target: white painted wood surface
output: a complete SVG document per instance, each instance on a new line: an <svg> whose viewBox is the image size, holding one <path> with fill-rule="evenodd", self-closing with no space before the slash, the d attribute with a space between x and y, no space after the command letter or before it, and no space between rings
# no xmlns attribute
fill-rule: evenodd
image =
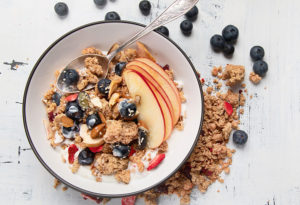
<svg viewBox="0 0 300 205"><path fill-rule="evenodd" d="M194 29L191 37L183 37L178 26L184 17L167 25L170 31L170 37L184 49L204 78L209 79L211 66L229 63L241 64L246 66L247 77L252 70L252 65L249 55L250 47L257 44L264 47L266 54L265 59L269 65L269 73L258 86L254 86L246 79L249 95L253 94L254 98L248 101L245 110L245 114L241 119L241 128L246 130L249 134L249 140L245 148L238 148L233 158L230 175L224 177L224 184L214 183L205 194L201 194L195 189L192 195L191 204L215 205L220 204L242 204L247 205L268 204L272 205L285 204L300 204L300 131L299 127L300 115L300 90L298 82L300 78L300 55L298 54L300 45L300 0L201 0L198 4L200 11L200 17L194 24ZM74 28L83 24L103 19L106 12L114 10L120 13L122 19L135 21L147 24L173 1L171 0L151 0L153 7L151 17L142 16L138 8L138 0L121 0L111 1L102 9L96 8L92 0L64 0L69 5L70 13L66 18L60 19L55 13L53 8L56 1L26 0L0 0L0 20L2 28L0 34L0 139L0 194L1 204L44 204L59 205L94 204L94 202L84 201L78 192L69 189L65 192L53 189L53 178L42 166L31 151L24 132L22 120L21 105L24 87L28 76L34 64L44 50L61 35ZM229 60L218 54L213 53L209 46L209 37L215 33L221 33L222 28L228 24L233 24L239 27L240 34L233 60ZM160 198L159 204L179 204L176 196ZM9 63L13 60L20 61L27 63L13 71L4 62ZM114 199L109 204L120 204L120 200ZM236 147L230 142L229 147ZM137 202L143 204L141 200Z"/></svg>

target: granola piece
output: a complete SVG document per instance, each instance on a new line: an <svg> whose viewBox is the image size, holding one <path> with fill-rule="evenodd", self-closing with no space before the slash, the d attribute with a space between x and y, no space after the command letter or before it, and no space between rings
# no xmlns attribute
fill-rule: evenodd
<svg viewBox="0 0 300 205"><path fill-rule="evenodd" d="M110 119L112 115L112 110L110 108L109 103L105 98L101 98L103 99L100 99L101 104L101 108L100 111L102 112L106 119Z"/></svg>
<svg viewBox="0 0 300 205"><path fill-rule="evenodd" d="M174 71L171 69L167 69L169 70L165 70L165 71L169 77L173 82L174 78Z"/></svg>
<svg viewBox="0 0 300 205"><path fill-rule="evenodd" d="M128 62L133 60L137 57L137 53L136 49L129 48L125 50L124 53Z"/></svg>
<svg viewBox="0 0 300 205"><path fill-rule="evenodd" d="M184 128L184 123L182 114L179 118L179 119L176 125L175 124L175 128L179 130L180 131L182 131Z"/></svg>
<svg viewBox="0 0 300 205"><path fill-rule="evenodd" d="M78 80L77 87L79 91L80 89L80 91L84 89L89 83L89 81L85 78L80 77L79 82Z"/></svg>
<svg viewBox="0 0 300 205"><path fill-rule="evenodd" d="M261 80L262 79L259 75L254 73L255 72L251 72L249 76L249 80L254 84L258 84Z"/></svg>
<svg viewBox="0 0 300 205"><path fill-rule="evenodd" d="M167 152L168 148L168 144L165 140L158 148L158 152L159 154Z"/></svg>
<svg viewBox="0 0 300 205"><path fill-rule="evenodd" d="M133 122L127 122L114 120L110 120L108 121L107 122L107 128L104 137L105 142L109 143L113 143L120 142L124 144L128 144L132 141L138 138L138 129L137 125Z"/></svg>
<svg viewBox="0 0 300 205"><path fill-rule="evenodd" d="M83 49L81 53L84 55L89 54L94 54L103 55L101 51L100 50L95 48L96 47L89 47L84 49Z"/></svg>
<svg viewBox="0 0 300 205"><path fill-rule="evenodd" d="M211 87L207 87L206 92L209 94L211 94L213 90L213 88Z"/></svg>
<svg viewBox="0 0 300 205"><path fill-rule="evenodd" d="M127 159L122 159L115 157L111 154L107 154L103 153L104 154L98 155L95 157L94 166L101 174L106 175L111 175L123 170L127 169L129 160Z"/></svg>
<svg viewBox="0 0 300 205"><path fill-rule="evenodd" d="M213 67L212 71L211 72L212 76L216 77L218 74L218 68L217 67Z"/></svg>
<svg viewBox="0 0 300 205"><path fill-rule="evenodd" d="M128 184L130 181L130 177L131 179L130 174L130 170L123 170L114 175L115 179L119 182L124 182L122 183Z"/></svg>
<svg viewBox="0 0 300 205"><path fill-rule="evenodd" d="M72 165L71 170L73 174L77 172L79 170L80 166L78 159L78 157L76 158L75 159Z"/></svg>
<svg viewBox="0 0 300 205"><path fill-rule="evenodd" d="M119 93L116 93L112 94L112 95L109 101L109 106L112 107L116 104L118 99L120 98L120 94Z"/></svg>
<svg viewBox="0 0 300 205"><path fill-rule="evenodd" d="M244 80L245 71L245 67L244 66L236 65L227 64L225 68L225 70L222 75L222 79L225 80L227 80L226 85L232 87L240 83Z"/></svg>
<svg viewBox="0 0 300 205"><path fill-rule="evenodd" d="M55 190L60 184L60 181L58 179L54 178L54 185L53 186Z"/></svg>
<svg viewBox="0 0 300 205"><path fill-rule="evenodd" d="M87 59L86 57L84 61L85 63L85 67L89 69L90 70L92 74L99 76L101 76L103 74L103 70L101 65L99 65L99 61L97 57L87 57Z"/></svg>
<svg viewBox="0 0 300 205"><path fill-rule="evenodd" d="M186 102L186 98L185 98L183 90L182 89L179 93L181 101L181 103L185 103Z"/></svg>

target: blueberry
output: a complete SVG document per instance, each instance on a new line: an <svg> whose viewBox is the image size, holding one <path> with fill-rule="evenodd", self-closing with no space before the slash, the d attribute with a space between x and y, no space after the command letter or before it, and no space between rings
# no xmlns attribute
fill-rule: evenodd
<svg viewBox="0 0 300 205"><path fill-rule="evenodd" d="M156 29L155 30L155 31L164 35L168 37L169 36L169 32L168 28L164 26L161 26Z"/></svg>
<svg viewBox="0 0 300 205"><path fill-rule="evenodd" d="M72 69L65 69L63 72L63 81L68 85L73 85L77 83L79 79L79 75L76 70Z"/></svg>
<svg viewBox="0 0 300 205"><path fill-rule="evenodd" d="M229 25L225 27L222 31L222 35L225 40L226 41L231 42L235 42L237 40L239 33L238 29L236 29L238 28L232 25Z"/></svg>
<svg viewBox="0 0 300 205"><path fill-rule="evenodd" d="M264 49L260 46L255 46L251 48L250 53L251 58L255 61L260 60L262 60L265 54Z"/></svg>
<svg viewBox="0 0 300 205"><path fill-rule="evenodd" d="M192 31L193 27L193 26L192 22L188 20L185 20L181 22L180 27L181 30L184 35L190 35Z"/></svg>
<svg viewBox="0 0 300 205"><path fill-rule="evenodd" d="M139 3L139 7L143 15L149 15L150 13L151 7L151 3L147 0L143 0Z"/></svg>
<svg viewBox="0 0 300 205"><path fill-rule="evenodd" d="M74 120L80 120L83 116L83 112L81 108L78 104L77 102L68 102L66 106L65 112L67 117L68 117Z"/></svg>
<svg viewBox="0 0 300 205"><path fill-rule="evenodd" d="M63 2L59 2L55 4L54 9L56 13L60 16L64 16L68 14L68 7L66 3Z"/></svg>
<svg viewBox="0 0 300 205"><path fill-rule="evenodd" d="M89 129L91 129L97 125L101 123L102 123L100 118L98 114L93 114L89 115L86 119L86 123Z"/></svg>
<svg viewBox="0 0 300 205"><path fill-rule="evenodd" d="M127 100L124 100L119 103L119 107L118 108L121 116L125 118L131 118L135 116L137 109L136 104L132 103Z"/></svg>
<svg viewBox="0 0 300 205"><path fill-rule="evenodd" d="M231 56L234 52L235 49L233 45L226 43L224 44L223 53L227 56Z"/></svg>
<svg viewBox="0 0 300 205"><path fill-rule="evenodd" d="M86 148L84 149L80 152L78 156L78 160L79 164L84 165L88 165L92 164L94 160L95 154L88 149L90 148Z"/></svg>
<svg viewBox="0 0 300 205"><path fill-rule="evenodd" d="M233 134L233 139L234 143L239 144L237 145L242 145L246 143L248 138L248 137L247 133L241 130L236 130Z"/></svg>
<svg viewBox="0 0 300 205"><path fill-rule="evenodd" d="M143 128L139 128L138 131L138 149L142 150L145 149L145 148L147 144L148 132L147 130Z"/></svg>
<svg viewBox="0 0 300 205"><path fill-rule="evenodd" d="M191 10L186 13L185 15L189 20L193 21L197 19L198 15L198 10L197 6L194 6Z"/></svg>
<svg viewBox="0 0 300 205"><path fill-rule="evenodd" d="M210 40L210 43L214 51L218 52L223 50L225 45L225 42L222 36L217 34L216 34L212 36Z"/></svg>
<svg viewBox="0 0 300 205"><path fill-rule="evenodd" d="M253 65L253 71L257 74L262 77L265 76L266 72L267 74L268 69L268 65L265 61L261 60L257 60L259 61L255 61Z"/></svg>
<svg viewBox="0 0 300 205"><path fill-rule="evenodd" d="M98 82L97 86L100 93L107 96L109 92L109 88L111 81L111 80L104 78L106 79L102 79Z"/></svg>
<svg viewBox="0 0 300 205"><path fill-rule="evenodd" d="M126 65L126 62L120 62L116 64L115 69L115 73L120 76L122 75L122 71L123 71Z"/></svg>
<svg viewBox="0 0 300 205"><path fill-rule="evenodd" d="M112 151L114 156L121 158L125 158L129 156L131 148L130 146L119 143L118 144L114 144L113 146L113 150Z"/></svg>
<svg viewBox="0 0 300 205"><path fill-rule="evenodd" d="M94 3L98 6L104 6L107 2L107 0L94 0Z"/></svg>
<svg viewBox="0 0 300 205"><path fill-rule="evenodd" d="M110 20L121 20L121 19L118 13L114 11L110 11L112 12L108 12L105 16L105 20L109 21Z"/></svg>
<svg viewBox="0 0 300 205"><path fill-rule="evenodd" d="M59 93L55 92L52 96L52 101L56 103L57 106L61 105L60 104L61 95Z"/></svg>

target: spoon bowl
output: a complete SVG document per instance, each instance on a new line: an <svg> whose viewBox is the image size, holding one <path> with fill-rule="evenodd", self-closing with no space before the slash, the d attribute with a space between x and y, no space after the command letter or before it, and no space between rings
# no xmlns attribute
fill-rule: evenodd
<svg viewBox="0 0 300 205"><path fill-rule="evenodd" d="M109 61L107 57L101 55L95 54L87 54L78 57L69 63L61 72L58 78L56 86L61 92L66 93L75 93L80 92L77 87L76 85L71 85L66 83L64 75L64 71L68 69L83 71L86 69L85 64L85 59L89 57L96 57L98 60L100 66L102 67L103 73L98 79L102 79L106 77L108 72L108 67ZM89 84L85 87L83 91L89 90L95 87L95 84L90 84Z"/></svg>

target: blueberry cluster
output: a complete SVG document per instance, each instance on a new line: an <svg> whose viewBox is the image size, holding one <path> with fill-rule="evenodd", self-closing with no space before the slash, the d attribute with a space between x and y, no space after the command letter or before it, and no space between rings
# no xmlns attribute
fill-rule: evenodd
<svg viewBox="0 0 300 205"><path fill-rule="evenodd" d="M210 42L211 45L214 51L218 52L222 51L224 54L224 55L229 57L233 55L235 49L233 44L235 44L238 38L239 32L238 28L236 26L232 25L227 25L222 31L222 35L216 34L211 37Z"/></svg>
<svg viewBox="0 0 300 205"><path fill-rule="evenodd" d="M261 77L265 76L268 70L268 65L264 60L263 62L263 58L265 54L264 49L260 46L253 46L250 51L250 55L252 59L254 62L253 67L253 71Z"/></svg>

